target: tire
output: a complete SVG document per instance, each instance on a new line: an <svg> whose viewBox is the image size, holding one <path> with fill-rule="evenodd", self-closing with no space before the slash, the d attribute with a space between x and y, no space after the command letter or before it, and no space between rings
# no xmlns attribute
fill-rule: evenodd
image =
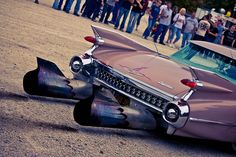
<svg viewBox="0 0 236 157"><path fill-rule="evenodd" d="M91 106L94 99L94 97L90 97L90 98L84 100L80 100L75 106L73 112L73 117L76 122L81 125L89 125L90 121Z"/></svg>

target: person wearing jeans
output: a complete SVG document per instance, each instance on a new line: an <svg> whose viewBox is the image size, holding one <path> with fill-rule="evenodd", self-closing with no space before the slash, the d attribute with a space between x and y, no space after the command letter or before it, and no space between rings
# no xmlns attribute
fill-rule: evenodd
<svg viewBox="0 0 236 157"><path fill-rule="evenodd" d="M66 13L70 13L69 12L74 1L75 0L67 0L65 7L65 10L64 10ZM79 16L78 12L80 8L80 6L81 0L76 0L76 4L74 9L74 13L72 13L76 16Z"/></svg>
<svg viewBox="0 0 236 157"><path fill-rule="evenodd" d="M141 21L141 18L144 16L148 6L148 0L143 0L143 5L142 3L143 7L141 13L140 13L136 23L136 31L137 31Z"/></svg>
<svg viewBox="0 0 236 157"><path fill-rule="evenodd" d="M171 21L172 11L171 6L172 8L172 3L170 2L168 2L167 5L163 5L159 8L161 9L160 15L160 19L157 31L155 33L153 38L154 42L157 42L158 37L160 36L160 42L158 43L165 45L164 43L164 39L167 31L169 27Z"/></svg>
<svg viewBox="0 0 236 157"><path fill-rule="evenodd" d="M106 24L108 24L108 19L111 13L113 8L115 5L115 0L107 0L106 5L105 3L103 9L99 22L103 22L104 19L104 22ZM105 17L105 21L104 18L104 16ZM106 13L106 17L105 15Z"/></svg>
<svg viewBox="0 0 236 157"><path fill-rule="evenodd" d="M112 18L110 22L108 23L115 24L118 16L122 1L123 0L120 0L116 2L112 12Z"/></svg>
<svg viewBox="0 0 236 157"><path fill-rule="evenodd" d="M121 6L117 19L115 24L114 29L117 29L119 26L120 25L120 29L122 31L123 31L127 17L128 17L129 11L133 2L135 1L133 0L124 0L124 1ZM121 21L122 16L123 18L121 25L120 24L120 19Z"/></svg>
<svg viewBox="0 0 236 157"><path fill-rule="evenodd" d="M143 6L143 2L145 1L141 0L134 0L133 7L130 14L128 25L126 31L128 33L132 33L132 32L134 28L138 18L141 13Z"/></svg>
<svg viewBox="0 0 236 157"><path fill-rule="evenodd" d="M148 21L148 25L143 34L143 38L146 39L147 39L147 38L149 35L153 26L156 24L157 19L160 12L160 8L161 2L159 0L157 1L154 0L152 5L150 9L148 11L149 16Z"/></svg>
<svg viewBox="0 0 236 157"><path fill-rule="evenodd" d="M79 13L80 8L81 0L77 0L74 10L74 13L73 14L77 16L79 16L78 11Z"/></svg>
<svg viewBox="0 0 236 157"><path fill-rule="evenodd" d="M186 10L187 9L183 8L179 11L179 13L175 15L174 20L173 18L174 24L173 22L174 27L171 34L170 39L170 45L169 43L170 47L176 48L175 47L175 43L178 42L179 38L180 40L181 35L181 31L186 22L185 17ZM174 41L173 41L175 34L176 36L176 37Z"/></svg>
<svg viewBox="0 0 236 157"><path fill-rule="evenodd" d="M95 0L94 4L93 2L94 7L92 19L91 20L95 22L96 22L96 18L98 17L100 10L101 6L105 5L104 4L104 1L102 0Z"/></svg>
<svg viewBox="0 0 236 157"><path fill-rule="evenodd" d="M189 17L186 19L186 23L184 28L183 31L183 36L182 41L181 48L185 47L189 42L189 40L191 40L193 35L197 29L198 27L198 21L195 16L197 14L194 12L193 11L191 17Z"/></svg>

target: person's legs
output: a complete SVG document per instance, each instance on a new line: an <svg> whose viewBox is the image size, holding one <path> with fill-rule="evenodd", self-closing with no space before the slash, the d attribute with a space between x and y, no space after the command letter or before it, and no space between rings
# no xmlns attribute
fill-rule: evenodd
<svg viewBox="0 0 236 157"><path fill-rule="evenodd" d="M143 34L143 37L146 39L149 35L152 28L155 23L154 21L156 20L152 19L149 17L148 21L148 25Z"/></svg>
<svg viewBox="0 0 236 157"><path fill-rule="evenodd" d="M119 26L121 17L124 15L125 11L125 9L121 7L117 18L116 21L114 28L117 29Z"/></svg>
<svg viewBox="0 0 236 157"><path fill-rule="evenodd" d="M120 28L121 31L123 31L125 24L127 18L129 13L129 10L125 9L124 10L124 14L122 22Z"/></svg>
<svg viewBox="0 0 236 157"><path fill-rule="evenodd" d="M58 8L56 9L61 10L62 5L64 0L60 0L58 6Z"/></svg>
<svg viewBox="0 0 236 157"><path fill-rule="evenodd" d="M126 32L131 33L131 26L135 16L135 12L131 11L129 18L128 24L127 27Z"/></svg>
<svg viewBox="0 0 236 157"><path fill-rule="evenodd" d="M66 11L67 6L70 0L66 0L65 4L63 8L63 11Z"/></svg>
<svg viewBox="0 0 236 157"><path fill-rule="evenodd" d="M188 33L183 33L182 41L181 48L185 47L187 40Z"/></svg>
<svg viewBox="0 0 236 157"><path fill-rule="evenodd" d="M178 42L181 36L181 29L177 28L176 35L176 37L173 43L176 44L174 43Z"/></svg>
<svg viewBox="0 0 236 157"><path fill-rule="evenodd" d="M186 43L186 45L188 45L190 40L192 39L192 33L188 33Z"/></svg>
<svg viewBox="0 0 236 157"><path fill-rule="evenodd" d="M168 26L164 25L163 26L163 31L160 33L162 33L160 37L160 42L158 43L163 44L164 44L164 39L168 29Z"/></svg>
<svg viewBox="0 0 236 157"><path fill-rule="evenodd" d="M163 31L164 29L164 25L163 24L159 24L157 29L156 33L155 33L153 38L154 42L157 42L157 40L160 35Z"/></svg>
<svg viewBox="0 0 236 157"><path fill-rule="evenodd" d="M143 13L140 13L137 19L136 28L137 31L139 26L140 25L141 19L144 15L145 13L146 12L141 12Z"/></svg>
<svg viewBox="0 0 236 157"><path fill-rule="evenodd" d="M83 12L86 6L87 2L87 0L86 0L82 6L81 11L80 9L80 13L84 13Z"/></svg>
<svg viewBox="0 0 236 157"><path fill-rule="evenodd" d="M100 11L101 4L100 3L96 3L95 5L94 3L95 7L93 13L92 20L95 21L96 21L96 19Z"/></svg>
<svg viewBox="0 0 236 157"><path fill-rule="evenodd" d="M131 24L130 31L130 33L132 33L138 18L139 18L140 13L135 13L134 18Z"/></svg>
<svg viewBox="0 0 236 157"><path fill-rule="evenodd" d="M107 13L108 9L108 4L104 4L103 9L101 16L99 20L99 22L103 22L105 14Z"/></svg>
<svg viewBox="0 0 236 157"><path fill-rule="evenodd" d="M112 14L112 18L111 23L114 24L115 24L119 13L120 7L120 5L118 1L117 3L116 1L115 6L113 9Z"/></svg>
<svg viewBox="0 0 236 157"><path fill-rule="evenodd" d="M77 0L74 10L74 15L78 15L76 16L80 15L78 14L80 7L81 0Z"/></svg>
<svg viewBox="0 0 236 157"><path fill-rule="evenodd" d="M107 10L106 16L104 22L106 24L108 24L108 20L112 11L113 7L114 6L108 5Z"/></svg>
<svg viewBox="0 0 236 157"><path fill-rule="evenodd" d="M177 30L177 28L175 27L173 27L172 32L170 36L170 44L172 44L172 42L176 34Z"/></svg>
<svg viewBox="0 0 236 157"><path fill-rule="evenodd" d="M65 12L68 13L69 13L72 5L74 1L75 0L69 0L69 1L66 7Z"/></svg>

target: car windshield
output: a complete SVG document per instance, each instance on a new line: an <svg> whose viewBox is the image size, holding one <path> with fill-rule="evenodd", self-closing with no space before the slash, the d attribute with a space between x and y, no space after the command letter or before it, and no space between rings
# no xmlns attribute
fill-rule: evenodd
<svg viewBox="0 0 236 157"><path fill-rule="evenodd" d="M171 54L171 59L182 64L189 66L191 66L205 70L213 72L218 75L230 81L235 84L236 84L236 61L233 59L215 52L199 46L191 43L189 46L187 46L179 51L172 55Z"/></svg>

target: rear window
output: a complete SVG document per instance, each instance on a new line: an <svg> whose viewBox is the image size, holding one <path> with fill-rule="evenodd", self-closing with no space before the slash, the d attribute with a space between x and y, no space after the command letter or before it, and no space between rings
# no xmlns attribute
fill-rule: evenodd
<svg viewBox="0 0 236 157"><path fill-rule="evenodd" d="M232 58L222 55L218 53L199 46L191 43L188 47L187 45L184 49L182 49L171 56L171 59L182 64L199 68L205 70L213 72L222 77L236 84L236 61Z"/></svg>

